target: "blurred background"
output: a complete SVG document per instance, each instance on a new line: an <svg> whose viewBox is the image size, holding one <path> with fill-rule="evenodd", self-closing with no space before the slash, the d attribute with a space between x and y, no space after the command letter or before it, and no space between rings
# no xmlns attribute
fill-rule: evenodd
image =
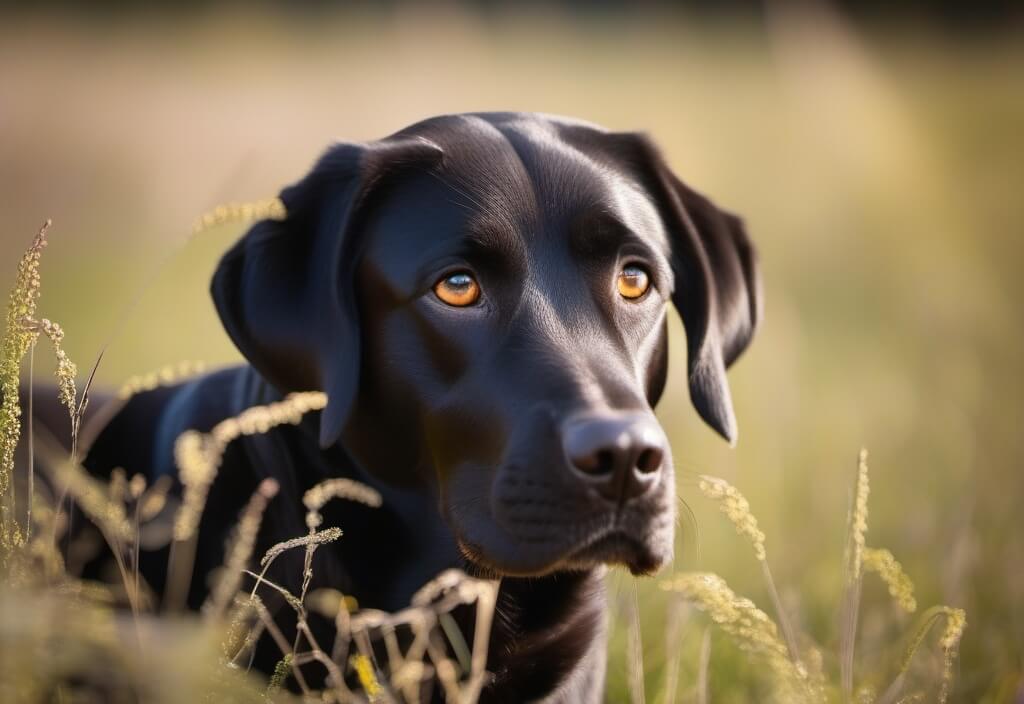
<svg viewBox="0 0 1024 704"><path fill-rule="evenodd" d="M651 133L683 180L744 217L760 250L766 287L766 319L759 337L730 373L742 438L732 451L698 420L685 391L683 327L673 321L671 390L659 409L680 467L680 489L694 517L682 520L675 570L714 571L770 611L753 552L695 488L698 474L720 475L743 490L768 537L768 556L785 604L827 653L835 651L847 501L860 447L869 448L872 479L868 543L893 550L917 585L919 603L962 606L968 613L954 702L1024 702L1024 471L1023 282L1024 215L1024 14L1015 3L889 3L631 2L499 3L207 3L0 3L0 283L12 282L18 257L46 217L55 220L43 264L41 313L65 325L68 354L85 369L108 344L97 382L105 385L185 359L222 365L238 358L216 318L206 290L217 257L242 231L232 226L190 238L194 218L219 203L268 197L302 175L330 140L372 140L432 114L480 110L538 110ZM626 699L624 615L638 590L648 692L657 692L664 672L666 596L651 581L615 576L608 702ZM858 674L899 658L911 619L901 615L875 580L865 584ZM715 702L756 701L762 686L737 648L715 635L709 687ZM691 700L705 618L691 613L683 626L681 697Z"/></svg>

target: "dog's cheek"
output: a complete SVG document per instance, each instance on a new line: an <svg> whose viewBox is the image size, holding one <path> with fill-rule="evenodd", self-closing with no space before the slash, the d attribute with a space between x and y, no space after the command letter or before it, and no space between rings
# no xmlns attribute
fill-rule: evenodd
<svg viewBox="0 0 1024 704"><path fill-rule="evenodd" d="M417 334L416 347L425 357L422 369L430 369L436 385L440 387L449 387L455 384L466 372L468 365L468 356L466 348L455 338L443 330L428 316L416 310L411 317Z"/></svg>

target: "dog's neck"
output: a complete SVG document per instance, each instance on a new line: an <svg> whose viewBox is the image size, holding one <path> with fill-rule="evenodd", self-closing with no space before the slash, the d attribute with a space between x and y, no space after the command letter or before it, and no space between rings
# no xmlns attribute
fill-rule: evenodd
<svg viewBox="0 0 1024 704"><path fill-rule="evenodd" d="M489 647L488 670L494 674L493 690L501 691L500 701L534 701L591 702L600 700L604 687L606 652L606 604L602 568L585 572L561 573L539 578L507 578L502 581Z"/></svg>

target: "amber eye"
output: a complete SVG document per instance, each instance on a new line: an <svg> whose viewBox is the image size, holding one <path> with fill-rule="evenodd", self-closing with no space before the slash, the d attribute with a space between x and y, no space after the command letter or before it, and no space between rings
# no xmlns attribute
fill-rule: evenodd
<svg viewBox="0 0 1024 704"><path fill-rule="evenodd" d="M624 298L633 300L641 298L648 290L650 286L650 281L647 272L639 266L635 265L628 265L618 274L617 287L619 292Z"/></svg>
<svg viewBox="0 0 1024 704"><path fill-rule="evenodd" d="M468 272L457 272L442 279L434 287L434 291L438 298L450 306L463 307L474 304L480 298L480 288L475 278Z"/></svg>

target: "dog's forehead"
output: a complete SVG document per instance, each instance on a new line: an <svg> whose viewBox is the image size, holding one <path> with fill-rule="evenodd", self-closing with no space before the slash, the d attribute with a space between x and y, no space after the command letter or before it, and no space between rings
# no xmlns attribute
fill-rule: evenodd
<svg viewBox="0 0 1024 704"><path fill-rule="evenodd" d="M593 145L606 137L603 131L586 123L568 122L560 118L532 114L496 113L444 116L409 128L441 146L445 156L435 175L455 192L453 200L473 213L469 226L515 234L528 240L547 234L561 234L573 219L599 213L620 221L625 228L659 247L668 247L660 218L650 196L632 176L627 165L604 157L599 151L566 139L561 128L567 126L586 132Z"/></svg>

